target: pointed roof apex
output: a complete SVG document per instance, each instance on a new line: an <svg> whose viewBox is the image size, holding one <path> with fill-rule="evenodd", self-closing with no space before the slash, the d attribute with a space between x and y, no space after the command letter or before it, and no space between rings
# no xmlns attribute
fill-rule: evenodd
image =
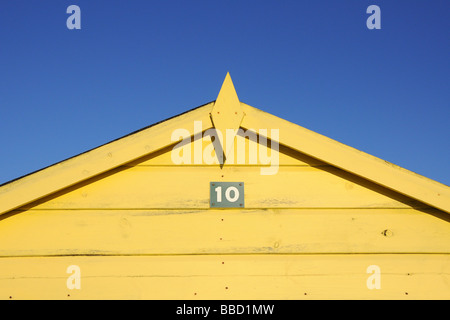
<svg viewBox="0 0 450 320"><path fill-rule="evenodd" d="M238 97L229 72L228 71L220 91L211 112L211 119L216 130L220 132L218 135L225 157L228 155L232 148L235 136L245 115ZM234 130L234 135L226 134L228 129ZM225 140L226 138L233 139L227 143Z"/></svg>
<svg viewBox="0 0 450 320"><path fill-rule="evenodd" d="M222 99L227 96L234 99L234 98L238 100L237 94L233 83L229 72L228 71L224 80L220 91L217 99L218 101L221 97Z"/></svg>

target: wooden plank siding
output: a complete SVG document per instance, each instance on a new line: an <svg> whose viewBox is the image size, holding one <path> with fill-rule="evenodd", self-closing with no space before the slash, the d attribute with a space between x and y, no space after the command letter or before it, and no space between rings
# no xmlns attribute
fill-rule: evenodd
<svg viewBox="0 0 450 320"><path fill-rule="evenodd" d="M450 226L447 214L295 151L280 147L280 171L272 176L261 176L259 164L210 165L206 164L174 165L170 156L172 146L71 187L0 217L0 298L5 299L91 299L314 299L450 299ZM208 182L213 181L243 181L245 185L246 208L226 210L209 208ZM82 290L68 290L66 268L73 263L82 269ZM365 271L369 265L378 265L382 271L382 290L369 290L366 284L369 274Z"/></svg>
<svg viewBox="0 0 450 320"><path fill-rule="evenodd" d="M228 74L217 100L21 178L0 186L0 299L344 299L450 299L450 188L374 157L240 102ZM244 182L245 206L237 208L210 208L210 184L214 182ZM69 276L67 268L74 265L80 268L81 289L70 289L67 284ZM235 129L240 128L236 136L213 139L212 129ZM381 288L370 288L371 265L380 269ZM225 164L215 160L215 149L226 153ZM262 174L272 167L272 175ZM270 139L266 147L260 140ZM271 129L280 130L273 137Z"/></svg>
<svg viewBox="0 0 450 320"><path fill-rule="evenodd" d="M37 209L100 209L104 208L119 209L209 209L209 181L241 181L245 183L245 208L368 208L428 208L428 206L339 169L296 152L280 149L280 161L277 173L272 175L261 175L261 169L266 166L247 164L225 164L225 166L201 164L177 165L173 163L170 155L173 148L166 148L155 156L151 155L112 170L23 207ZM208 145L203 143L204 148Z"/></svg>
<svg viewBox="0 0 450 320"><path fill-rule="evenodd" d="M368 207L379 208L409 208L411 203L420 206L417 202L380 188L380 193L372 191L368 185L357 180L348 180L343 178L344 172L332 168L296 167L281 167L276 175L262 176L258 167L243 168L226 166L223 170L213 167L209 168L159 167L137 166L132 168L114 170L114 174L93 179L69 189L67 193L44 199L24 208L43 209L99 209L103 208L118 209L181 209L209 209L209 181L243 181L245 185L245 207L250 208L360 208ZM390 193L394 198L389 197Z"/></svg>
<svg viewBox="0 0 450 320"><path fill-rule="evenodd" d="M85 256L6 258L0 258L0 299L104 299L180 299L187 300L288 299L450 299L448 288L450 268L449 255L386 254L336 255L325 254L323 255L206 255L188 256L178 255L156 256ZM81 270L81 288L77 290L69 290L66 285L68 275L65 270L71 265L77 265ZM375 264L381 268L381 289L368 290L366 282L368 278L367 267Z"/></svg>
<svg viewBox="0 0 450 320"><path fill-rule="evenodd" d="M306 254L329 253L449 253L450 225L446 217L435 210L425 211L410 209L294 209L201 210L33 210L12 213L0 223L0 256L6 257L19 256L103 255L217 254Z"/></svg>

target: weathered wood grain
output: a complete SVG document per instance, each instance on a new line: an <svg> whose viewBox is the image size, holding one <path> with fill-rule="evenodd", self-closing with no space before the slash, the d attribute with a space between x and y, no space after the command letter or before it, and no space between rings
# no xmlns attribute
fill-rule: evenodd
<svg viewBox="0 0 450 320"><path fill-rule="evenodd" d="M219 254L338 253L450 253L450 225L445 215L436 211L427 212L411 209L322 209L221 210L32 210L11 215L0 221L0 256L79 255L156 254Z"/></svg>
<svg viewBox="0 0 450 320"><path fill-rule="evenodd" d="M188 209L209 208L209 182L214 181L226 181L245 182L245 208L373 208L392 207L403 208L420 205L410 199L331 167L310 167L284 166L279 168L276 175L261 175L260 167L188 167L170 166L166 167L136 166L134 167L124 167L63 191L24 208L47 209L72 209L93 208L116 209L154 209L159 208Z"/></svg>
<svg viewBox="0 0 450 320"><path fill-rule="evenodd" d="M219 300L242 299L443 299L448 300L450 296L450 256L433 254L423 255L414 254L394 255L375 254L357 255L341 255L275 255L175 256L56 257L52 258L0 258L0 299L190 299L214 299ZM80 269L80 279L81 289L68 290L66 282L69 276L66 272L69 265L77 265ZM368 289L367 280L372 274L366 272L369 265L377 265L380 269L380 289Z"/></svg>

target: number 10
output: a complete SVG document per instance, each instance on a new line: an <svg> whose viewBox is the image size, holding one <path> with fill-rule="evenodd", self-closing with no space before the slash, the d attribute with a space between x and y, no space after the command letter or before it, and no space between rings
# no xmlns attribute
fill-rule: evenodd
<svg viewBox="0 0 450 320"><path fill-rule="evenodd" d="M240 193L239 195L239 191L236 187L232 186L230 186L226 188L225 193L225 197L227 201L231 202L235 202L239 199ZM222 202L222 186L219 186L214 189L217 195L217 202ZM234 194L233 197L231 197L231 192L235 193Z"/></svg>

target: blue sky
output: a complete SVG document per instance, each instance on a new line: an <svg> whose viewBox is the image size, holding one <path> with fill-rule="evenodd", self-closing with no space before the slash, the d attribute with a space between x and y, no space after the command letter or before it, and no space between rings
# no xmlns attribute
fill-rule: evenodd
<svg viewBox="0 0 450 320"><path fill-rule="evenodd" d="M86 151L146 126L216 99L225 74L229 71L241 101L373 155L450 186L450 58L450 2L446 0L383 1L377 0L257 1L253 0L117 1L48 0L44 1L1 0L0 8L0 184ZM381 30L370 30L366 27L367 7L373 4L381 8ZM66 8L73 3L81 8L81 30L68 30Z"/></svg>

